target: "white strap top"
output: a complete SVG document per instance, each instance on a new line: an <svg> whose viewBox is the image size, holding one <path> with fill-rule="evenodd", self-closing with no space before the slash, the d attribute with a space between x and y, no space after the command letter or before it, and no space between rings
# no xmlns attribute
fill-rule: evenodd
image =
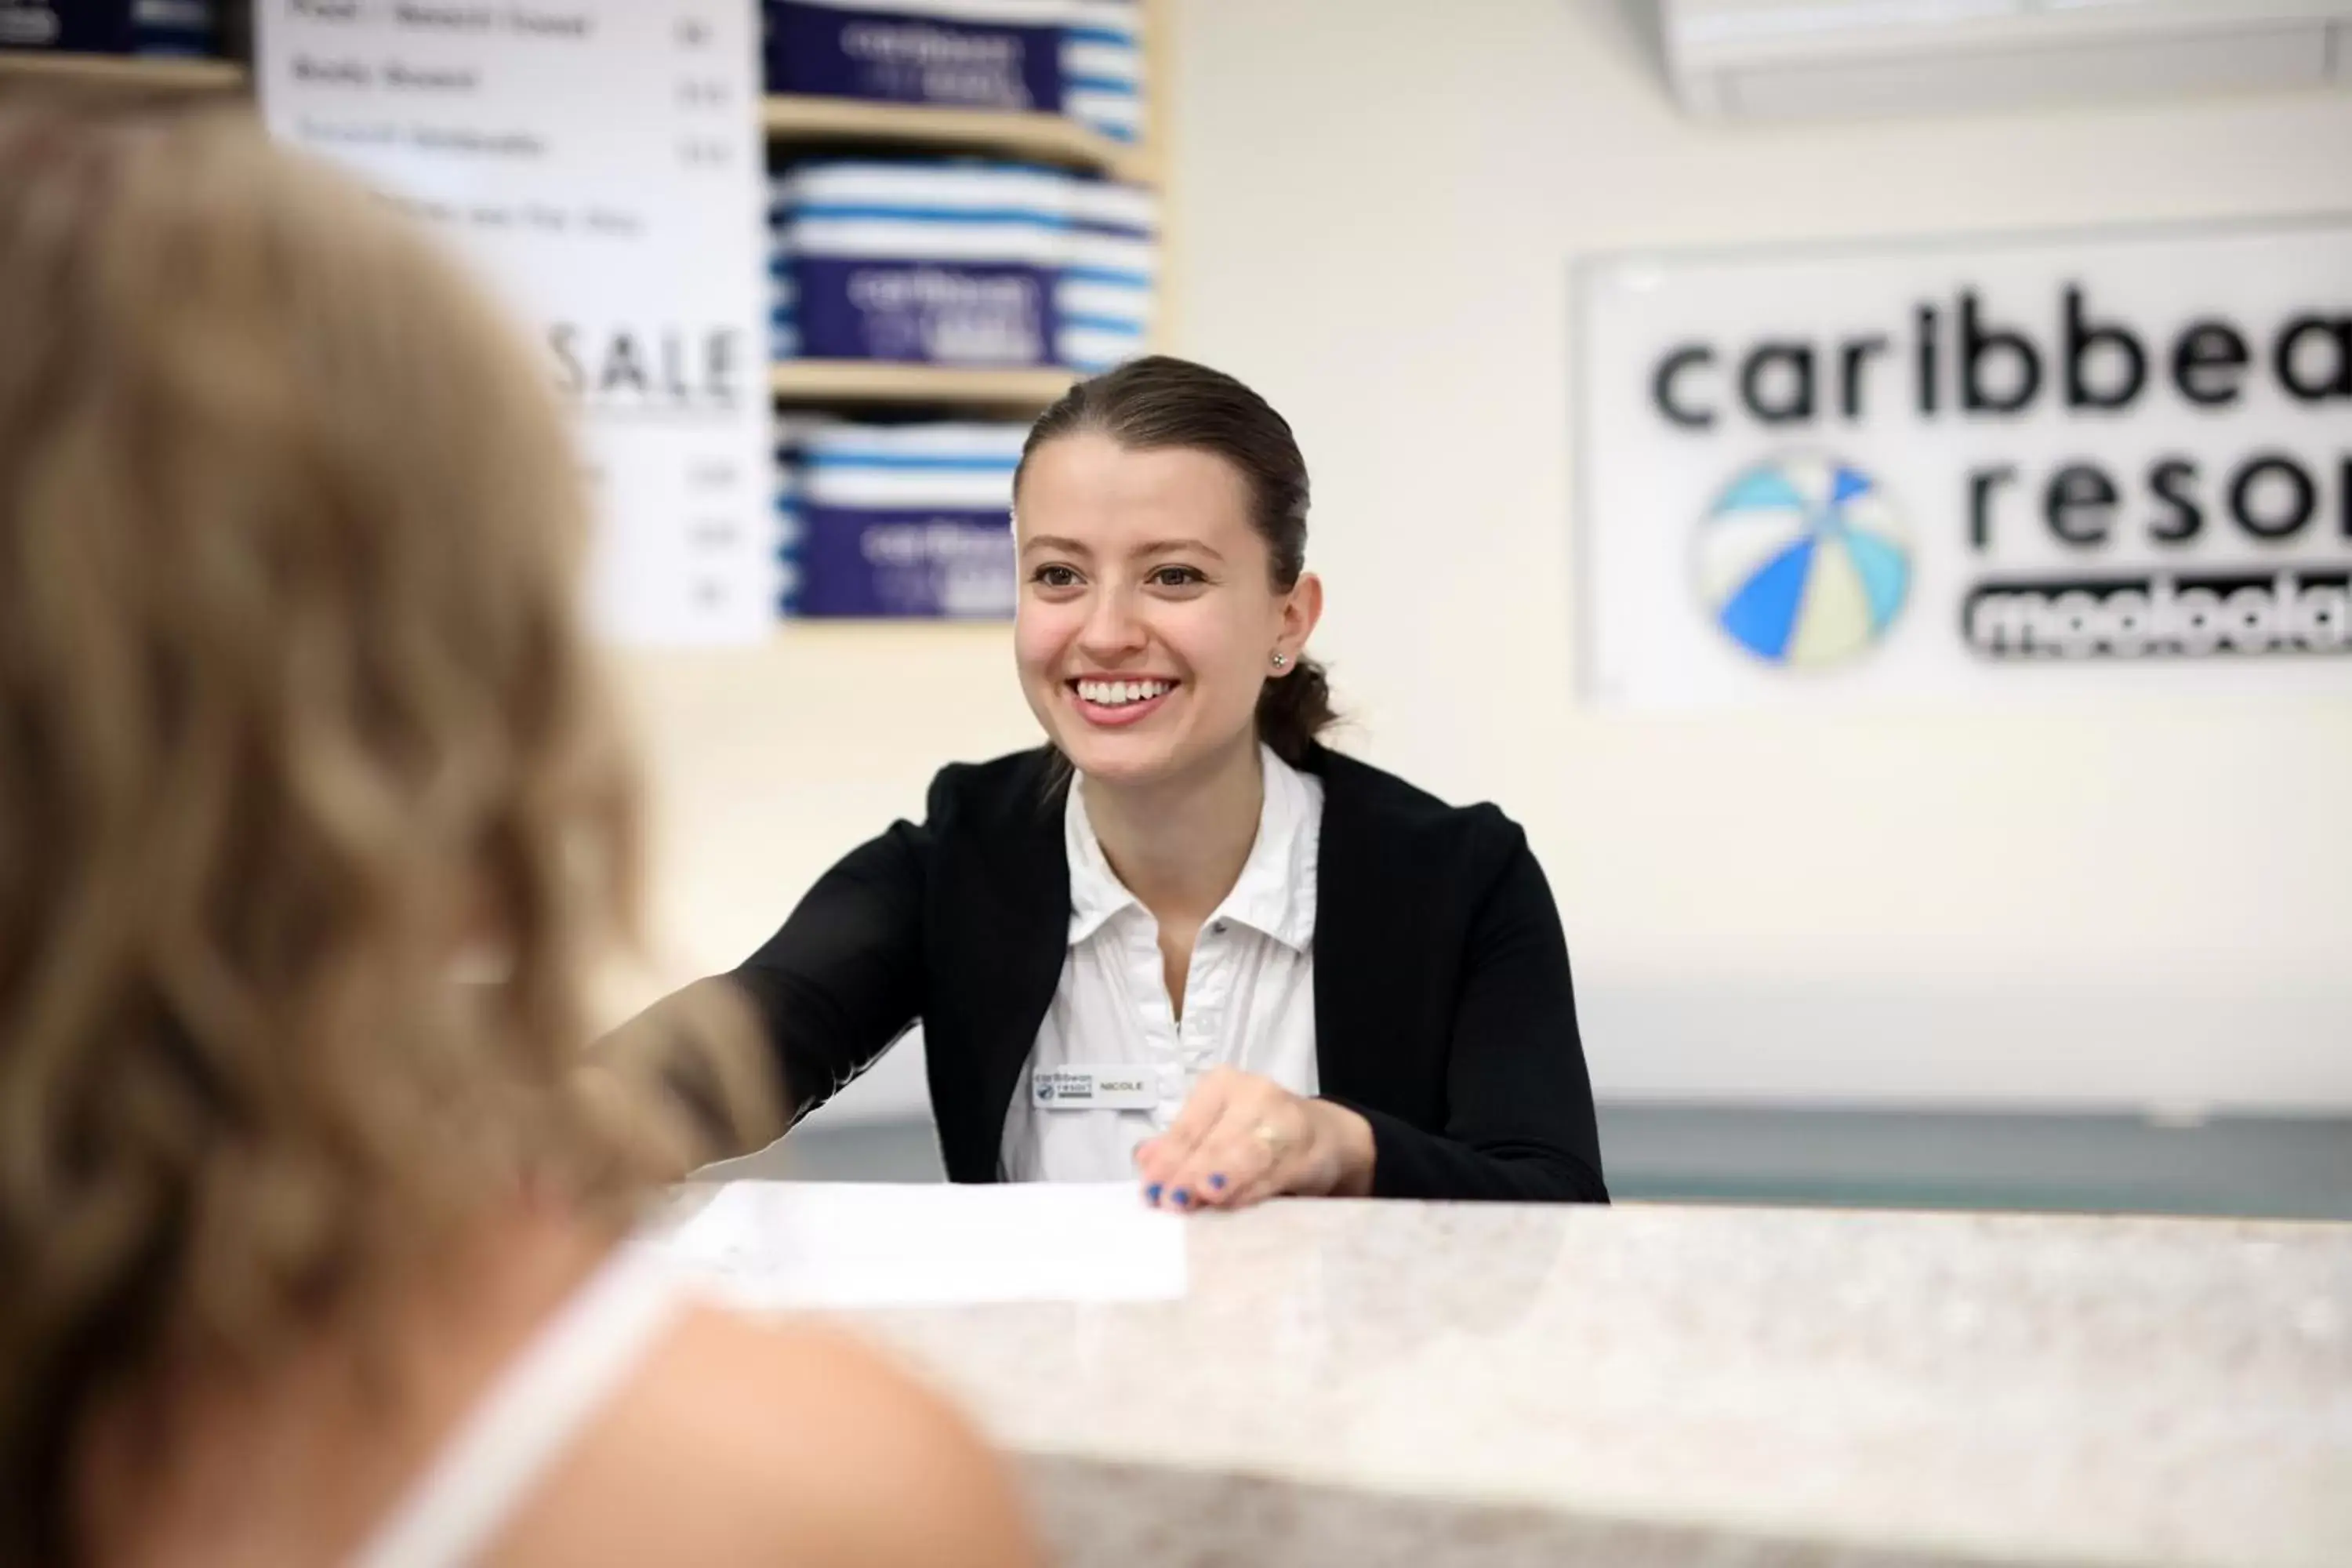
<svg viewBox="0 0 2352 1568"><path fill-rule="evenodd" d="M472 1562L490 1545L538 1482L582 1434L646 1355L686 1303L686 1287L665 1258L642 1243L622 1245L502 1373L374 1536L351 1561L359 1568L452 1568Z"/></svg>

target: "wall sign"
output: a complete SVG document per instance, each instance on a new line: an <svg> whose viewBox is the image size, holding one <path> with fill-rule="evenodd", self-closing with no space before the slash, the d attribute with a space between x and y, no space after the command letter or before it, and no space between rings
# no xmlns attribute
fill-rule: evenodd
<svg viewBox="0 0 2352 1568"><path fill-rule="evenodd" d="M377 0L261 0L255 9L261 103L272 133L346 165L430 224L473 262L545 344L549 374L578 410L584 456L595 480L603 527L593 593L600 624L614 636L641 642L751 639L772 626L779 583L767 392L763 150L759 140L756 11L742 0L535 0L513 4L411 4Z"/></svg>
<svg viewBox="0 0 2352 1568"><path fill-rule="evenodd" d="M1798 252L1604 258L1579 268L1578 554L1584 689L1601 703L1657 706L2155 690L2352 692L2352 220Z"/></svg>

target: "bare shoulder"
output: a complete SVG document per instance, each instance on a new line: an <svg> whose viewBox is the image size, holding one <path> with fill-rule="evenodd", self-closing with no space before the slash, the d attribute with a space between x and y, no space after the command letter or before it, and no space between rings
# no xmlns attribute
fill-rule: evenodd
<svg viewBox="0 0 2352 1568"><path fill-rule="evenodd" d="M728 1406L726 1464L745 1490L778 1501L778 1460L789 1453L793 1472L808 1479L776 1515L789 1529L819 1519L845 1548L842 1563L970 1564L971 1568L1007 1568L1034 1560L1008 1470L948 1401L856 1338L835 1329L767 1326L714 1310L690 1319L677 1343L674 1397Z"/></svg>
<svg viewBox="0 0 2352 1568"><path fill-rule="evenodd" d="M660 1562L679 1567L778 1562L802 1568L1026 1568L1038 1559L1008 1470L949 1403L847 1333L825 1328L761 1324L717 1310L698 1308L679 1324L517 1521L505 1557L518 1566Z"/></svg>

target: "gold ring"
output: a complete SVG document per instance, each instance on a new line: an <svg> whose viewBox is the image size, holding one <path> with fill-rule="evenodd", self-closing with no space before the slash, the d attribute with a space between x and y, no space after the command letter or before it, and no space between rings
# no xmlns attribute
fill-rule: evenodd
<svg viewBox="0 0 2352 1568"><path fill-rule="evenodd" d="M1252 1128L1252 1135L1266 1147L1271 1156L1278 1158L1288 1146L1289 1140L1280 1130L1268 1121L1261 1121Z"/></svg>

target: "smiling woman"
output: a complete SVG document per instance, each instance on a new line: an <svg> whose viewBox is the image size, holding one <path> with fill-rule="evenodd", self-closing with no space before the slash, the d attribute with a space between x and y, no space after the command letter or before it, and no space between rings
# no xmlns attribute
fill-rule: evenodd
<svg viewBox="0 0 2352 1568"><path fill-rule="evenodd" d="M922 825L900 823L844 859L744 965L688 991L756 1011L795 1114L805 1114L919 1019L947 1172L955 1180L1139 1180L1146 1201L1180 1209L1236 1206L1279 1194L1606 1200L1565 946L1550 892L1520 830L1490 805L1458 810L1318 742L1333 714L1324 672L1304 651L1322 613L1323 585L1305 569L1309 479L1290 426L1249 387L1208 367L1152 356L1078 384L1038 419L1015 477L1017 669L1047 747L938 775ZM656 1045L684 996L658 1005L609 1043L622 1053Z"/></svg>

